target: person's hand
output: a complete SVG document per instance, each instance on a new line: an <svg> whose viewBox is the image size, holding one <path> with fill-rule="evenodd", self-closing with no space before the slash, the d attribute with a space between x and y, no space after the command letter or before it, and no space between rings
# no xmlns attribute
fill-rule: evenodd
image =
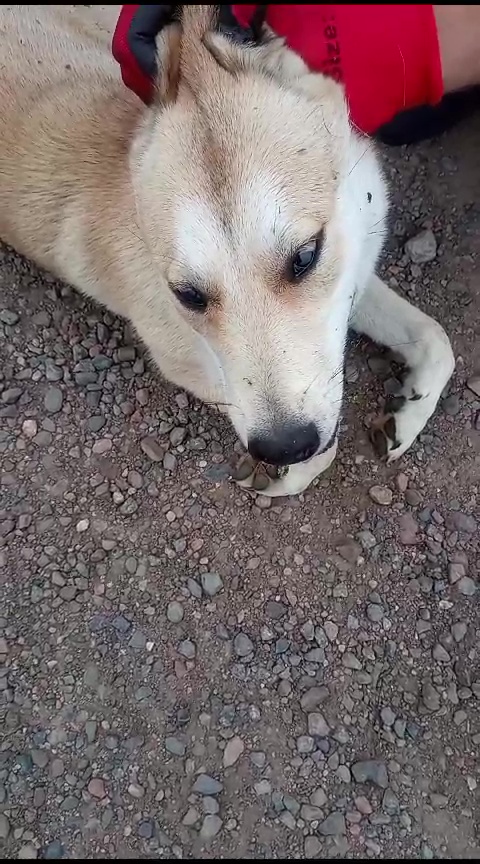
<svg viewBox="0 0 480 864"><path fill-rule="evenodd" d="M132 90L147 104L151 101L153 95L154 83L157 71L156 42L156 37L163 28L174 20L181 8L179 5L123 5L118 19L113 38L112 47L113 54L120 66L123 81L128 88Z"/></svg>
<svg viewBox="0 0 480 864"><path fill-rule="evenodd" d="M122 5L113 38L112 51L114 57L120 65L122 78L126 86L133 91L147 104L152 100L157 69L156 37L164 27L180 17L182 6L178 5ZM266 9L263 5L245 7L248 11L243 24L239 23L232 10L232 5L220 5L218 23L223 32L238 42L256 42L260 35Z"/></svg>

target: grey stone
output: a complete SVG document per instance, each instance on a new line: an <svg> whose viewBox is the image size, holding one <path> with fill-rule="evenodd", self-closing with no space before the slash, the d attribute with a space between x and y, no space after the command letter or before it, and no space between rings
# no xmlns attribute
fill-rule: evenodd
<svg viewBox="0 0 480 864"><path fill-rule="evenodd" d="M330 728L326 720L323 715L317 712L308 713L308 733L312 736L317 736L322 738L327 737L330 731Z"/></svg>
<svg viewBox="0 0 480 864"><path fill-rule="evenodd" d="M202 587L205 594L210 597L215 596L223 587L223 582L219 574L212 572L208 572L206 573L202 573L200 578Z"/></svg>
<svg viewBox="0 0 480 864"><path fill-rule="evenodd" d="M1 395L2 402L7 405L13 405L18 401L22 394L22 390L19 388L10 388L3 391Z"/></svg>
<svg viewBox="0 0 480 864"><path fill-rule="evenodd" d="M192 827L198 822L200 818L200 814L197 809L193 807L189 807L189 808L182 820L182 824L188 827Z"/></svg>
<svg viewBox="0 0 480 864"><path fill-rule="evenodd" d="M450 517L457 530L464 533L471 534L475 533L477 529L477 522L473 516L465 514L460 511L456 511L450 514Z"/></svg>
<svg viewBox="0 0 480 864"><path fill-rule="evenodd" d="M213 797L209 796L204 796L201 801L201 805L204 813L208 815L214 815L219 812L220 806L217 800Z"/></svg>
<svg viewBox="0 0 480 864"><path fill-rule="evenodd" d="M250 638L243 632L241 632L235 637L233 645L236 656L243 658L249 656L254 650L254 646Z"/></svg>
<svg viewBox="0 0 480 864"><path fill-rule="evenodd" d="M414 264L422 264L430 262L435 259L437 252L437 243L434 233L429 229L420 231L416 236L409 239L405 245L405 250Z"/></svg>
<svg viewBox="0 0 480 864"><path fill-rule="evenodd" d="M322 849L322 845L320 841L317 837L313 836L307 836L304 843L304 856L306 860L318 857Z"/></svg>
<svg viewBox="0 0 480 864"><path fill-rule="evenodd" d="M342 835L346 833L346 824L344 815L338 811L333 811L318 827L318 832L324 836L331 836Z"/></svg>
<svg viewBox="0 0 480 864"><path fill-rule="evenodd" d="M275 650L276 654L282 654L286 653L289 649L291 644L290 640L282 637L276 641L275 646ZM287 683L289 682L284 682Z"/></svg>
<svg viewBox="0 0 480 864"><path fill-rule="evenodd" d="M28 843L23 845L22 845L18 851L17 858L20 859L37 859L38 855L37 850L33 844Z"/></svg>
<svg viewBox="0 0 480 864"><path fill-rule="evenodd" d="M153 819L143 819L139 824L138 829L138 833L139 837L149 840L154 836L155 832L155 823Z"/></svg>
<svg viewBox="0 0 480 864"><path fill-rule="evenodd" d="M384 725L390 727L395 723L396 715L390 707L386 706L386 707L382 708L381 713L380 711L382 721Z"/></svg>
<svg viewBox="0 0 480 864"><path fill-rule="evenodd" d="M358 659L353 653L349 651L345 651L342 657L342 663L344 667L349 669L358 671L362 669L362 664Z"/></svg>
<svg viewBox="0 0 480 864"><path fill-rule="evenodd" d="M300 814L300 818L304 819L306 822L319 821L324 818L324 813L319 807L308 804L301 805Z"/></svg>
<svg viewBox="0 0 480 864"><path fill-rule="evenodd" d="M472 596L477 592L477 587L474 580L467 576L463 576L457 583L457 589L462 595L467 596Z"/></svg>
<svg viewBox="0 0 480 864"><path fill-rule="evenodd" d="M307 713L314 711L326 700L329 698L329 692L327 688L322 686L315 686L310 688L301 696L300 703L302 710Z"/></svg>
<svg viewBox="0 0 480 864"><path fill-rule="evenodd" d="M322 787L318 787L310 796L310 803L315 806L319 808L323 808L326 804L328 799L326 793Z"/></svg>
<svg viewBox="0 0 480 864"><path fill-rule="evenodd" d="M304 754L312 752L314 750L315 744L314 739L309 735L302 735L297 738L296 744L298 752Z"/></svg>
<svg viewBox="0 0 480 864"><path fill-rule="evenodd" d="M112 626L121 634L125 634L131 629L132 625L131 621L130 621L122 615L118 615L113 618L112 622Z"/></svg>
<svg viewBox="0 0 480 864"><path fill-rule="evenodd" d="M268 780L264 779L256 783L254 786L257 795L261 796L270 795L272 790L271 784Z"/></svg>
<svg viewBox="0 0 480 864"><path fill-rule="evenodd" d="M446 663L450 662L450 656L444 647L440 643L436 643L432 650L432 656L437 662Z"/></svg>
<svg viewBox="0 0 480 864"><path fill-rule="evenodd" d="M238 761L244 750L244 744L242 740L239 736L235 736L229 740L226 745L223 756L223 764L225 768L233 766Z"/></svg>
<svg viewBox="0 0 480 864"><path fill-rule="evenodd" d="M106 422L106 418L103 415L99 414L98 415L94 415L88 418L87 422L87 426L88 430L95 433L100 431L104 427Z"/></svg>
<svg viewBox="0 0 480 864"><path fill-rule="evenodd" d="M277 601L269 600L265 606L265 613L267 617L273 620L279 620L285 615L287 611L287 607L283 604Z"/></svg>
<svg viewBox="0 0 480 864"><path fill-rule="evenodd" d="M199 794L207 796L214 796L219 794L223 789L223 784L219 781L207 774L201 774L197 776L192 788L192 791Z"/></svg>
<svg viewBox="0 0 480 864"><path fill-rule="evenodd" d="M378 485L374 485L369 490L369 494L372 500L377 504L381 506L389 506L392 502L393 498L393 494L391 490L387 487Z"/></svg>
<svg viewBox="0 0 480 864"><path fill-rule="evenodd" d="M186 749L186 745L184 742L173 736L168 736L165 740L165 746L168 752L174 755L182 757L185 755Z"/></svg>
<svg viewBox="0 0 480 864"><path fill-rule="evenodd" d="M37 767L42 769L46 767L48 763L49 757L49 753L45 750L31 750L31 757L33 762Z"/></svg>
<svg viewBox="0 0 480 864"><path fill-rule="evenodd" d="M385 763L379 760L363 760L351 765L351 771L354 778L357 783L370 783L384 789L388 786L388 775Z"/></svg>
<svg viewBox="0 0 480 864"><path fill-rule="evenodd" d="M147 436L141 440L140 444L141 448L147 457L152 461L157 462L161 462L164 456L165 450L154 438Z"/></svg>
<svg viewBox="0 0 480 864"><path fill-rule="evenodd" d="M168 604L167 611L167 618L170 622L175 624L180 623L183 619L184 615L184 611L183 607L178 601L173 601Z"/></svg>
<svg viewBox="0 0 480 864"><path fill-rule="evenodd" d="M480 375L470 377L467 382L467 386L476 396L480 398Z"/></svg>
<svg viewBox="0 0 480 864"><path fill-rule="evenodd" d="M452 394L444 399L442 403L442 407L444 412L449 416L456 416L460 412L461 408L460 398L458 394Z"/></svg>
<svg viewBox="0 0 480 864"><path fill-rule="evenodd" d="M52 840L48 845L43 848L41 857L45 859L61 859L65 857L65 849L62 843L58 840Z"/></svg>
<svg viewBox="0 0 480 864"><path fill-rule="evenodd" d="M280 813L279 820L287 829L293 831L296 827L296 823L295 819L292 814L288 810L284 810Z"/></svg>
<svg viewBox="0 0 480 864"><path fill-rule="evenodd" d="M55 414L61 411L63 403L63 394L59 387L50 386L47 390L44 399L44 406L47 413Z"/></svg>
<svg viewBox="0 0 480 864"><path fill-rule="evenodd" d="M221 830L223 823L222 819L217 815L207 815L204 819L200 831L201 840L208 841L214 838Z"/></svg>
<svg viewBox="0 0 480 864"><path fill-rule="evenodd" d="M379 605L371 603L367 606L366 612L367 616L370 621L374 623L378 623L382 621L385 614L383 608Z"/></svg>
<svg viewBox="0 0 480 864"><path fill-rule="evenodd" d="M452 625L451 629L452 635L454 639L457 643L461 642L464 638L467 632L467 624L464 622L457 622Z"/></svg>
<svg viewBox="0 0 480 864"><path fill-rule="evenodd" d="M453 584L457 583L462 577L466 575L466 569L464 564L458 562L454 562L449 564L448 570L448 574L449 582Z"/></svg>
<svg viewBox="0 0 480 864"><path fill-rule="evenodd" d="M202 590L200 585L197 581L190 577L187 581L187 585L191 595L199 599L202 597Z"/></svg>
<svg viewBox="0 0 480 864"><path fill-rule="evenodd" d="M189 660L193 660L196 655L196 647L194 643L190 639L185 639L179 643L178 650L180 654L184 657Z"/></svg>
<svg viewBox="0 0 480 864"><path fill-rule="evenodd" d="M0 321L5 324L9 326L14 326L20 320L20 316L14 311L6 309L2 309L4 310L0 310Z"/></svg>
<svg viewBox="0 0 480 864"><path fill-rule="evenodd" d="M60 810L68 812L75 810L79 805L79 799L72 795L67 795L60 804Z"/></svg>
<svg viewBox="0 0 480 864"><path fill-rule="evenodd" d="M261 769L265 766L266 762L266 754L262 751L255 751L250 754L250 759L254 766Z"/></svg>
<svg viewBox="0 0 480 864"><path fill-rule="evenodd" d="M0 812L0 840L6 840L10 833L10 823L6 815Z"/></svg>
<svg viewBox="0 0 480 864"><path fill-rule="evenodd" d="M397 797L391 789L386 789L383 796L382 803L382 808L384 812L391 816L395 815L399 812L400 808L399 802Z"/></svg>
<svg viewBox="0 0 480 864"><path fill-rule="evenodd" d="M294 798L287 794L283 794L283 801L284 805L295 817L299 813L301 804Z"/></svg>
<svg viewBox="0 0 480 864"><path fill-rule="evenodd" d="M425 708L431 713L438 711L440 707L440 695L429 678L424 681L422 688L422 698Z"/></svg>
<svg viewBox="0 0 480 864"><path fill-rule="evenodd" d="M143 632L139 629L135 629L132 634L128 642L129 647L135 650L142 650L146 647L147 638Z"/></svg>

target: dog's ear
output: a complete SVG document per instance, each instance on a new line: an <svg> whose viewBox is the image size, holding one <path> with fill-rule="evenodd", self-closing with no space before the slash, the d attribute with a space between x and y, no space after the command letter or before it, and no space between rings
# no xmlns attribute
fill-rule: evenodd
<svg viewBox="0 0 480 864"><path fill-rule="evenodd" d="M155 94L155 103L165 105L175 101L179 84L182 28L180 20L174 19L167 26L163 27L156 38L156 64L157 68Z"/></svg>
<svg viewBox="0 0 480 864"><path fill-rule="evenodd" d="M238 23L231 11L231 6L222 6L216 7L219 11L213 22L214 26L203 35L203 43L218 64L232 75L236 75L250 71L261 71L268 74L282 75L281 69L277 63L279 51L284 44L265 23L266 5L257 6L249 26L243 26ZM304 66L303 62L298 58L300 64ZM268 61L271 56L274 62Z"/></svg>
<svg viewBox="0 0 480 864"><path fill-rule="evenodd" d="M156 103L163 106L176 100L181 79L194 91L201 81L205 65L205 47L203 41L206 33L216 30L220 16L227 14L220 12L231 8L215 5L179 5L168 7L153 7L156 8L169 9L169 23L162 26L156 38Z"/></svg>
<svg viewBox="0 0 480 864"><path fill-rule="evenodd" d="M266 6L259 6L257 10L257 20L252 20L249 28L242 28L233 20L229 25L227 15L221 12L216 28L207 32L203 38L203 42L218 64L232 75L239 75L246 72L254 72L265 75L287 86L299 89L307 96L316 100L327 98L338 104L343 98L343 87L332 79L320 74L311 72L302 58L287 46L283 38L276 35L264 21ZM219 7L223 10L231 7Z"/></svg>

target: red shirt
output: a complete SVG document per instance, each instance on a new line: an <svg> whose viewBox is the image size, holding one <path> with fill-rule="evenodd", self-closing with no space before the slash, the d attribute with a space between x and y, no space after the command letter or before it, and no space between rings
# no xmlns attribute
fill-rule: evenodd
<svg viewBox="0 0 480 864"><path fill-rule="evenodd" d="M443 86L440 54L433 6L420 4L372 5L272 4L268 6L267 22L277 34L283 36L290 47L303 57L310 69L333 77L344 84L352 121L364 133L372 133L404 109L440 102L443 95ZM124 83L148 103L152 84L139 69L128 45L128 29L138 5L122 6L113 41L113 53L121 66ZM231 6L240 24L247 25L256 6L247 4Z"/></svg>

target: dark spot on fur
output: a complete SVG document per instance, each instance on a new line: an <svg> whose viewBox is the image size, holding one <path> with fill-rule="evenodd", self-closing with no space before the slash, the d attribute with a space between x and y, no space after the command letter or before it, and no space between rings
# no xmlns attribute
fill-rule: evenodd
<svg viewBox="0 0 480 864"><path fill-rule="evenodd" d="M385 424L385 432L388 437L393 443L393 447L396 448L399 444L396 439L396 425L394 417L389 417Z"/></svg>
<svg viewBox="0 0 480 864"><path fill-rule="evenodd" d="M370 203L371 203L372 199L372 195L369 191L367 194L367 202Z"/></svg>
<svg viewBox="0 0 480 864"><path fill-rule="evenodd" d="M387 398L385 406L385 413L389 414L394 413L400 410L404 405L406 401L405 396L396 396L394 395Z"/></svg>

